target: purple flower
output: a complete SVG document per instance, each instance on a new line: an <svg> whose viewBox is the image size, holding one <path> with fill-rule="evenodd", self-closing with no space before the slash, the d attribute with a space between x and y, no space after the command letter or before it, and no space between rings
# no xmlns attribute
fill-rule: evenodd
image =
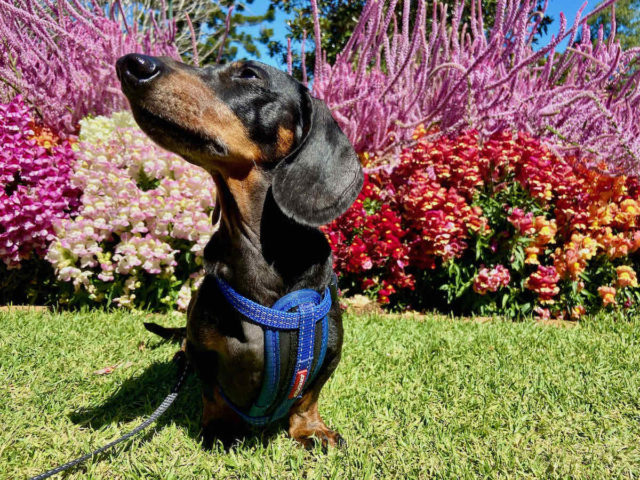
<svg viewBox="0 0 640 480"><path fill-rule="evenodd" d="M77 0L54 2L55 9L49 3L36 0L0 0L0 76L4 81L0 83L0 101L12 98L17 92L22 94L26 102L32 106L44 124L52 128L61 136L77 133L79 119L89 115L103 115L127 108L127 103L120 90L114 64L117 58L127 53L140 52L156 55L167 55L177 58L178 54L174 44L175 26L173 22L159 20L152 31L138 31L136 27L129 29L109 15L109 11L114 12L114 5L98 6L92 2L81 2Z"/></svg>
<svg viewBox="0 0 640 480"><path fill-rule="evenodd" d="M78 207L79 191L70 184L70 177L75 156L70 144L66 141L44 148L33 137L34 133L31 128L32 118L29 110L19 95L9 104L0 104L0 143L3 147L0 151L0 258L9 268L18 268L22 260L30 258L34 254L43 255L54 236L52 223L57 219L68 218Z"/></svg>
<svg viewBox="0 0 640 480"><path fill-rule="evenodd" d="M594 41L581 9L570 27L561 13L559 30L548 45L534 49L533 40L545 12L530 13L537 7L534 0L518 2L498 0L496 23L490 28L484 25L480 9L473 7L469 24L461 25L460 20L466 2L456 2L457 7L449 14L443 5L436 5L432 23L425 18L427 0L419 0L415 21L410 21L408 8L400 15L393 11L400 2L367 1L360 19L344 49L332 66L321 52L317 5L313 0L316 28L316 61L313 86L314 95L324 100L331 108L334 116L359 152L375 153L378 163L394 165L400 148L411 141L416 127L422 125L433 138L474 128L485 136L507 129L526 132L548 140L555 149L578 153L592 165L613 172L640 172L640 122L638 118L640 99L640 70L636 66L639 48L624 51L613 37L604 42L602 28ZM562 40L568 40L570 46L562 55L555 51ZM615 0L604 0L595 11L612 6Z"/></svg>

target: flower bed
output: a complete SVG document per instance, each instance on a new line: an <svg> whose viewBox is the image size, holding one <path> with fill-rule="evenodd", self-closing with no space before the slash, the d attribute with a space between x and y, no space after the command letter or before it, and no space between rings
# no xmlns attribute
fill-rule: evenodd
<svg viewBox="0 0 640 480"><path fill-rule="evenodd" d="M52 223L55 219L66 218L77 208L79 191L70 184L70 176L75 158L69 142L57 140L53 135L41 130L39 136L35 133L30 110L19 96L7 104L0 104L0 143L2 147L0 154L0 234L0 258L8 268L17 267L21 261L31 258L33 254L44 254L53 233Z"/></svg>
<svg viewBox="0 0 640 480"><path fill-rule="evenodd" d="M56 239L45 256L55 268L57 278L64 288L60 301L75 305L117 305L125 307L140 307L164 310L175 306L186 310L191 293L200 276L202 251L213 231L210 216L213 206L214 183L206 172L155 146L136 125L130 113L122 112L110 116L82 120L79 141L76 147L78 160L70 182L82 192L81 203L77 216L55 222Z"/></svg>
<svg viewBox="0 0 640 480"><path fill-rule="evenodd" d="M397 168L369 174L362 192L353 207L326 229L336 258L335 263L351 290L375 294L382 303L421 308L444 308L460 313L501 313L513 316L531 314L576 317L604 306L635 307L640 299L635 272L637 260L632 255L640 246L640 230L638 224L640 189L637 178L610 177L585 168L578 159L558 157L532 136L502 131L481 142L479 133L473 131L432 141L423 127L414 134L416 145L402 150Z"/></svg>
<svg viewBox="0 0 640 480"><path fill-rule="evenodd" d="M333 66L317 49L313 87L315 96L324 99L360 154L368 172L363 191L349 211L324 229L335 253L335 267L348 291L368 293L394 308L435 308L462 313L578 317L601 308L635 310L640 300L636 273L640 243L640 190L638 179L608 174L638 172L640 77L635 50L624 50L601 29L593 40L580 10L570 29L562 16L557 37L537 50L532 43L542 17L532 13L536 2L498 2L495 25L485 27L480 9L472 9L468 31L459 22L465 6L461 3L450 16L444 7L436 5L429 33L424 0L419 1L413 18L408 4L399 15L395 3L368 1L352 36ZM0 2L10 14L0 21L0 36L7 47L0 55L0 98L13 101L0 105L0 302L56 300L68 305L111 305L157 309L185 308L199 277L202 250L212 232L213 182L205 172L158 148L136 127L129 113L111 113L126 106L113 69L115 57L132 50L176 56L174 21L161 17L151 30L141 31L112 16L120 6L112 3L108 11L65 0L55 8L29 0ZM312 0L317 48L321 45L316 1ZM560 55L554 51L564 37L573 46ZM615 0L605 0L595 10L611 6ZM87 51L97 61L86 63Z"/></svg>
<svg viewBox="0 0 640 480"><path fill-rule="evenodd" d="M51 268L41 259L54 235L53 222L59 219L68 218L79 206L79 191L71 184L70 179L75 156L70 143L59 139L45 129L35 127L30 110L19 95L7 104L0 104L0 220L0 303L15 302L21 303L46 301L47 291L51 286L52 276Z"/></svg>

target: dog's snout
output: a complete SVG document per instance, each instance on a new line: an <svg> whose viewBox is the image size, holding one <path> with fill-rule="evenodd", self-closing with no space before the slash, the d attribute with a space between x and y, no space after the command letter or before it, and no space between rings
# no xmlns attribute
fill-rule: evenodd
<svg viewBox="0 0 640 480"><path fill-rule="evenodd" d="M116 68L118 77L122 83L127 83L133 86L137 86L143 84L156 77L160 74L162 65L161 61L155 57L139 54L128 54L118 59L116 63Z"/></svg>

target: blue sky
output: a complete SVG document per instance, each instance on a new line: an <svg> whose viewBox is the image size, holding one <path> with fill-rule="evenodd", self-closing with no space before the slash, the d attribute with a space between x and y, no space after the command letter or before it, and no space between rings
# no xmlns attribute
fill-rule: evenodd
<svg viewBox="0 0 640 480"><path fill-rule="evenodd" d="M559 15L562 11L567 18L568 25L572 24L577 12L586 0L549 0L549 4L547 12L554 20L550 27L547 35L542 38L540 45L544 45L551 39L551 35L556 34L559 28ZM268 28L273 28L275 38L286 41L288 16L279 10L273 23L267 23ZM253 4L247 6L250 14L261 14L265 12L270 2L266 0L255 0ZM261 61L282 68L284 67L278 59L273 59L269 57L264 46L258 45L262 53ZM601 0L588 0L586 8L583 13L589 13ZM246 31L258 37L260 26L247 28ZM241 47L239 50L239 57L250 57ZM562 48L567 45L561 45Z"/></svg>
<svg viewBox="0 0 640 480"><path fill-rule="evenodd" d="M567 21L568 28L572 25L576 14L581 7L585 2L585 0L550 0L547 10L547 14L552 17L554 21L549 27L548 34L541 39L540 44L543 45L547 44L550 40L552 35L557 33L559 29L560 19L560 12L564 13ZM597 5L601 3L600 0L587 0L587 5L583 12L583 16L593 10ZM563 50L568 42L568 39L559 47Z"/></svg>

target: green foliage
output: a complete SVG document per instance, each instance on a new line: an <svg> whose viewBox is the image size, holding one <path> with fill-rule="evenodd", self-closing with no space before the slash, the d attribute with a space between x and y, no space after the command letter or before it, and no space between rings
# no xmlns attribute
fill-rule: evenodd
<svg viewBox="0 0 640 480"><path fill-rule="evenodd" d="M238 1L228 0L215 1L209 0L122 0L123 7L127 13L142 28L149 28L152 21L149 12L153 12L157 15L166 14L168 18L175 19L177 28L175 43L181 56L187 61L193 61L192 35L187 21L187 15L191 21L198 40L197 48L200 65L216 62L223 39L224 41L221 54L221 61L228 61L237 57L238 46L242 46L252 55L259 58L260 53L255 44L259 39L246 32L246 27L273 21L275 10L270 6L263 15L251 14L253 0ZM228 34L225 37L227 12L232 5L234 7Z"/></svg>
<svg viewBox="0 0 640 480"><path fill-rule="evenodd" d="M341 51L358 21L361 12L366 0L318 0L320 26L322 34L322 46L327 55L328 62L333 63L337 54ZM306 48L307 58L307 65L313 66L315 58L313 46L313 20L310 2L306 0L272 0L271 5L289 14L293 14L293 19L288 22L289 37L300 42L305 31L309 37ZM271 56L276 58L280 56L286 64L287 48L286 42L275 40L269 37L265 43ZM298 50L294 52L294 70L299 77L301 61Z"/></svg>
<svg viewBox="0 0 640 480"><path fill-rule="evenodd" d="M152 190L158 187L160 183L159 179L151 177L147 174L142 166L141 166L138 173L137 182L136 182L139 189L143 191L147 191Z"/></svg>
<svg viewBox="0 0 640 480"><path fill-rule="evenodd" d="M8 268L4 262L0 262L0 305L14 304L19 305L48 305L56 303L59 286L56 281L55 273L51 264L39 256L20 262L20 268Z"/></svg>
<svg viewBox="0 0 640 480"><path fill-rule="evenodd" d="M207 32L216 32L207 35L204 43L206 55L200 58L200 64L213 63L216 59L221 39L224 34L227 11L230 6L234 6L227 38L226 38L221 57L222 62L232 61L237 58L239 44L251 55L260 58L260 53L256 45L257 41L264 42L266 33L273 31L265 27L262 28L260 36L256 38L244 30L248 26L262 25L266 22L272 22L275 17L275 8L271 5L263 15L254 15L249 13L254 0L248 0L244 2L236 2L232 0L223 0L218 3L226 8L211 12L211 13L202 24L194 27L198 32L203 29Z"/></svg>
<svg viewBox="0 0 640 480"><path fill-rule="evenodd" d="M505 188L493 192L492 185L477 194L473 204L481 208L491 230L489 236L471 232L470 249L459 259L448 261L440 276L443 284L441 288L447 295L447 302L457 313L467 313L474 312L481 315L501 315L512 318L520 318L533 314L533 309L536 304L536 295L525 287L526 280L537 268L525 263L525 248L531 245L533 238L519 234L507 219L506 205L520 208L535 215L545 215L545 210L513 179L502 184ZM479 269L479 265L508 265L511 276L509 287L477 296L473 290L473 283ZM553 252L553 247L549 247L547 253Z"/></svg>
<svg viewBox="0 0 640 480"><path fill-rule="evenodd" d="M626 49L640 46L640 0L618 0L615 5L616 25L616 39L620 40L622 47ZM604 28L605 38L609 38L611 34L611 9L606 9L605 11L589 20L589 24L592 28L592 36L596 37L601 24Z"/></svg>

